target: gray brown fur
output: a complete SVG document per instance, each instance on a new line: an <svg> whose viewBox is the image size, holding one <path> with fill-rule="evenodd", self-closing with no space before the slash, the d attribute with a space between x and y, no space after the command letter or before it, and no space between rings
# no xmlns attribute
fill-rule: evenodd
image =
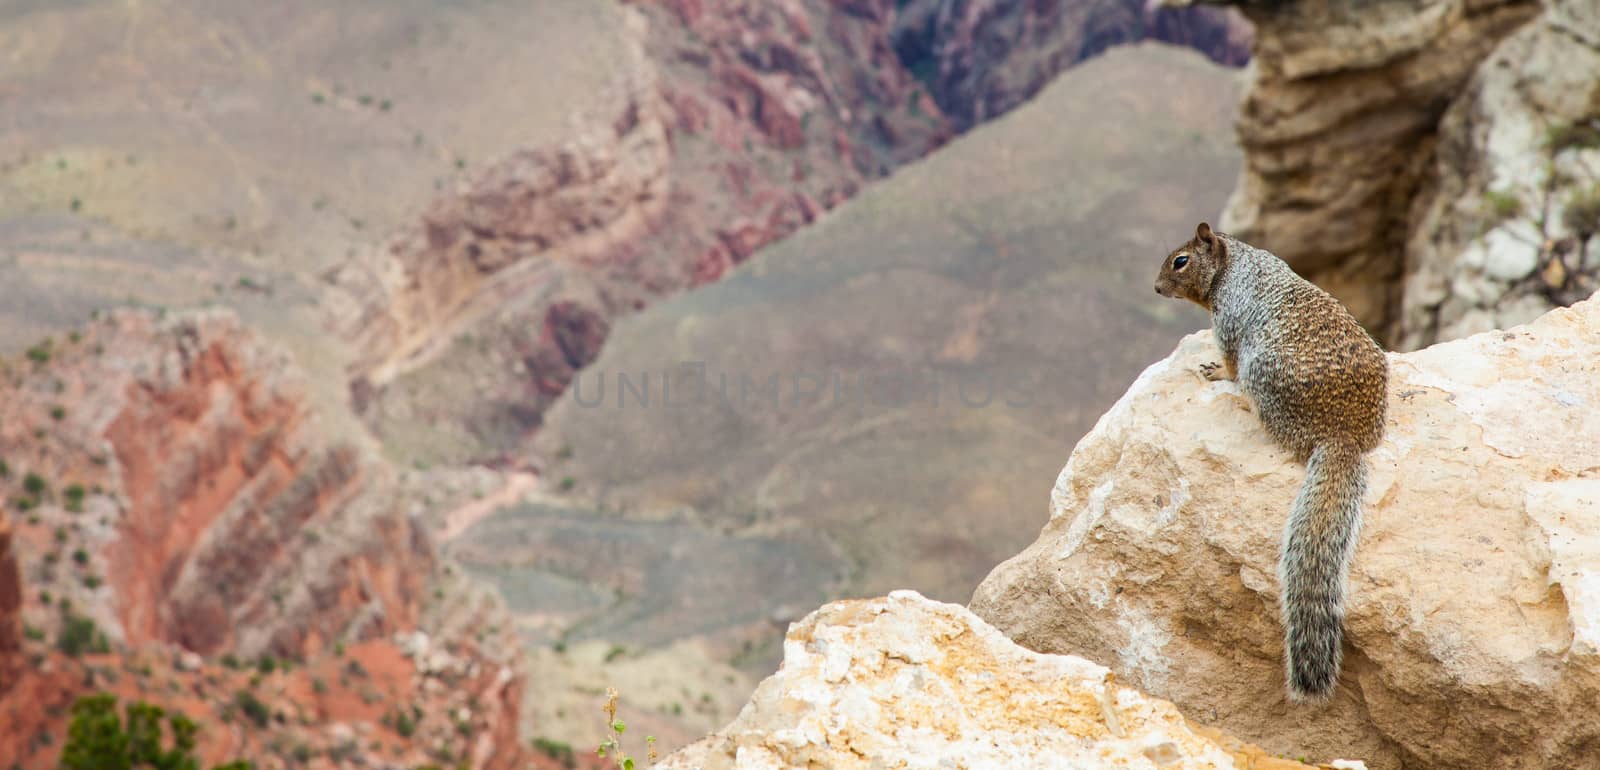
<svg viewBox="0 0 1600 770"><path fill-rule="evenodd" d="M1298 276L1277 256L1199 224L1194 238L1167 255L1155 287L1164 296L1188 299L1210 310L1224 361L1201 368L1208 379L1235 379L1255 404L1265 431L1307 465L1307 475L1286 523L1279 565L1289 695L1296 700L1322 700L1332 693L1339 675L1345 585L1349 563L1359 532L1366 477L1364 454L1377 446L1384 430L1387 395L1387 361L1382 349L1335 298Z"/></svg>

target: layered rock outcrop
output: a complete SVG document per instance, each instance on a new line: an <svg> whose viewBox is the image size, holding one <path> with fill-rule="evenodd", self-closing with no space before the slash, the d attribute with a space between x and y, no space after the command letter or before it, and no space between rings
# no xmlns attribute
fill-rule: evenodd
<svg viewBox="0 0 1600 770"><path fill-rule="evenodd" d="M1392 354L1388 437L1372 455L1364 526L1350 572L1344 673L1331 703L1320 709L1286 704L1275 564L1285 515L1305 473L1269 440L1235 384L1206 382L1196 368L1217 355L1208 330L1188 336L1170 357L1150 367L1074 450L1052 493L1049 521L1033 546L994 569L972 598L971 609L1028 648L1071 653L1106 663L1126 682L1176 703L1189 716L1288 754L1351 753L1377 768L1529 768L1590 766L1600 742L1591 707L1600 697L1600 404L1600 298L1548 313L1532 324L1478 335L1407 354Z"/></svg>
<svg viewBox="0 0 1600 770"><path fill-rule="evenodd" d="M26 513L18 524L29 621L51 631L59 617L39 602L36 591L46 591L94 618L113 640L136 646L147 641L170 642L202 654L305 656L329 648L335 641L371 638L414 626L435 555L394 494L385 467L366 458L358 446L325 442L304 399L302 382L284 354L264 344L223 310L164 318L144 312L116 312L63 340L41 344L13 368L0 407L0 437L10 472L0 483L0 494Z"/></svg>
<svg viewBox="0 0 1600 770"><path fill-rule="evenodd" d="M1600 266L1586 256L1600 246L1600 78L1600 5L1590 0L1399 0L1354 4L1322 0L1281 3L1234 2L1256 26L1251 82L1237 125L1246 163L1222 223L1229 232L1276 252L1307 277L1340 297L1369 329L1397 349L1416 349L1437 341L1530 321L1546 310L1585 298L1599 285Z"/></svg>
<svg viewBox="0 0 1600 770"><path fill-rule="evenodd" d="M907 590L881 598L829 603L789 629L782 669L761 684L733 724L663 760L657 767L707 770L810 767L851 768L1248 768L1290 770L1306 765L1265 755L1260 749L1193 726L1172 705L1117 684L1110 670L1075 656L1041 655L1016 646L988 624L959 606L931 601Z"/></svg>
<svg viewBox="0 0 1600 770"><path fill-rule="evenodd" d="M359 444L328 440L296 366L223 310L169 314L119 310L5 363L0 388L0 563L0 699L0 753L27 769L54 767L71 704L77 696L102 690L183 711L203 727L200 751L215 762L242 756L265 768L287 767L313 756L360 758L369 766L412 766L448 755L480 768L521 768L525 755L519 735L522 688L510 626L494 603L479 599L441 564L389 468Z"/></svg>

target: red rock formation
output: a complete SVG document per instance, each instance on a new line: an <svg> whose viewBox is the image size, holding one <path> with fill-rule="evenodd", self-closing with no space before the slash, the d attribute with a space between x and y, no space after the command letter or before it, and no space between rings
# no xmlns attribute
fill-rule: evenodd
<svg viewBox="0 0 1600 770"><path fill-rule="evenodd" d="M440 761L429 749L448 745L473 767L511 770L525 759L517 734L521 687L514 652L491 655L470 640L495 620L481 613L425 647L399 645L424 619L425 599L440 583L433 547L411 516L390 469L354 444L328 442L290 361L221 311L169 317L120 311L7 367L0 389L0 496L14 512L0 519L0 756L17 757L24 768L53 768L73 698L103 689L183 711L207 726L201 751L209 759L282 757L297 744L318 754L368 752L372 736L353 737L356 729L372 730L395 707L416 708L417 737L394 735L377 742L407 765ZM79 660L52 650L70 619L91 620L111 651ZM257 686L216 661L262 656L303 662ZM285 719L252 725L240 723L237 699L247 689ZM325 729L334 721L350 727L333 735Z"/></svg>
<svg viewBox="0 0 1600 770"><path fill-rule="evenodd" d="M283 355L266 347L225 313L195 314L163 322L141 313L121 313L91 326L74 343L53 346L50 362L33 365L6 393L0 437L13 472L8 492L33 498L30 530L59 530L54 552L83 551L72 568L50 563L44 548L23 555L33 581L106 621L108 634L133 646L150 641L174 642L197 652L301 656L317 652L337 638L370 638L414 625L424 584L433 568L433 555L380 478L385 471L348 445L329 445L317 434L296 375ZM17 486L18 474L35 473L46 489L35 496Z"/></svg>

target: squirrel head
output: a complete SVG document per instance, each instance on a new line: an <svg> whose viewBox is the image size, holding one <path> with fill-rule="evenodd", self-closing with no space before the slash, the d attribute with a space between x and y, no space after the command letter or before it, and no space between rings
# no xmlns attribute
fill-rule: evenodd
<svg viewBox="0 0 1600 770"><path fill-rule="evenodd" d="M1194 238L1170 252L1164 262L1155 285L1156 292L1167 297L1187 299L1211 310L1211 297L1216 280L1228 260L1228 250L1222 233L1213 232L1207 223L1203 222L1197 226Z"/></svg>

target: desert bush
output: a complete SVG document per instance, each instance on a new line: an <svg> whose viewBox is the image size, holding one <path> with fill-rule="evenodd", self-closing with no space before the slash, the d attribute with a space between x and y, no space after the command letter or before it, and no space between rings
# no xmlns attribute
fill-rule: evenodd
<svg viewBox="0 0 1600 770"><path fill-rule="evenodd" d="M117 696L107 693L80 697L72 706L68 737L59 760L61 770L132 770L146 768L154 770L197 770L199 763L194 754L198 725L183 714L167 715L163 709L142 701L133 701L126 705L126 722L119 718L116 710ZM214 770L252 770L252 764L237 759ZM170 746L165 734L170 732Z"/></svg>

